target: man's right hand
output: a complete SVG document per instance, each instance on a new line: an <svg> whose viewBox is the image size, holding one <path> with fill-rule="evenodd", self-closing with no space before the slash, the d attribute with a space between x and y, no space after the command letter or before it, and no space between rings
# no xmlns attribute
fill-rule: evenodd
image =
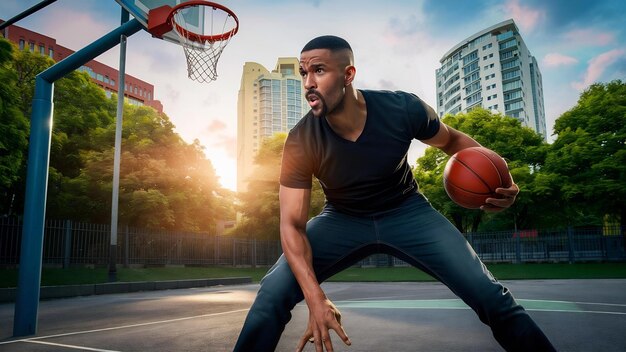
<svg viewBox="0 0 626 352"><path fill-rule="evenodd" d="M333 348L329 333L330 329L334 330L346 345L350 346L351 342L344 330L341 324L341 313L329 299L325 298L320 301L308 303L309 309L309 320L307 328L298 345L296 351L302 352L307 342L311 342L315 344L316 352L323 352L324 348L328 352L333 352Z"/></svg>

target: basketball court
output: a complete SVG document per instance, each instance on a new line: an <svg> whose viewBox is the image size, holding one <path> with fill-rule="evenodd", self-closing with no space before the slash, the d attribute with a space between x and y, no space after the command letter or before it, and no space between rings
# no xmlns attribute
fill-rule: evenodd
<svg viewBox="0 0 626 352"><path fill-rule="evenodd" d="M52 83L87 62L140 30L149 30L155 37L181 45L186 55L189 79L207 83L217 78L217 63L222 51L238 30L239 20L233 12L221 5L202 1L170 0L115 0L133 19L39 75L35 92L36 102L33 106L31 141L29 160L42 162L29 163L24 216L25 222L18 304L0 304L0 351L231 351L259 285L229 286L79 297L39 302L41 254L51 128L52 110ZM335 351L501 351L488 330L470 310L442 285L437 283L328 283L323 286L330 299L341 309L345 328L353 343L348 349L334 336ZM626 280L542 280L505 282L560 351L626 351L626 295ZM300 304L294 309L292 321L286 329L276 351L293 351L306 326L308 313L306 305ZM12 338L14 330L21 336ZM307 350L315 350L311 344Z"/></svg>
<svg viewBox="0 0 626 352"><path fill-rule="evenodd" d="M259 285L252 284L209 288L157 291L60 299L41 302L37 336L10 339L14 304L0 304L0 351L231 351ZM343 312L345 328L353 343L353 347L345 347L333 334L336 351L501 351L488 330L464 304L439 283L325 283L323 288ZM504 282L551 339L559 351L626 351L626 295L626 280L529 280ZM308 310L302 302L294 309L292 320L285 331L276 351L293 351L306 325ZM306 351L315 351L310 344Z"/></svg>

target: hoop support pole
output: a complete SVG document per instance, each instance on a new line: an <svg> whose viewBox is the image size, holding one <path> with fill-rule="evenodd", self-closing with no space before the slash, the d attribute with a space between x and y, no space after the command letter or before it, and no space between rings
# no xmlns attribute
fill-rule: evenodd
<svg viewBox="0 0 626 352"><path fill-rule="evenodd" d="M119 39L122 34L129 36L144 28L139 21L133 19L37 75L33 100L28 158L22 239L18 280L14 317L13 336L17 337L36 334L39 302L45 218L45 211L47 192L47 185L53 115L53 98L54 82L106 51L119 44Z"/></svg>

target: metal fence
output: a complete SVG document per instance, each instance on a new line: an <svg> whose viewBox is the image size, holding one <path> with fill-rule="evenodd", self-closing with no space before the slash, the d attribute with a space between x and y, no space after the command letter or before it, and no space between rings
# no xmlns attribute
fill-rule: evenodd
<svg viewBox="0 0 626 352"><path fill-rule="evenodd" d="M273 264L282 252L279 241L268 241L236 238L231 236L217 236L206 233L194 233L121 227L118 231L117 254L118 264L129 265L214 265L237 266L268 266ZM110 226L64 221L47 221L44 230L43 265L67 267L77 265L108 265L110 258ZM22 223L14 219L0 218L0 266L15 266L19 264L20 244L22 233Z"/></svg>
<svg viewBox="0 0 626 352"><path fill-rule="evenodd" d="M211 265L234 266L271 266L282 253L280 241L268 241L228 236L218 236L207 233L191 233L142 229L123 227L118 230L117 264L130 265ZM466 238L484 262L509 262L514 263L537 262L626 261L626 230L618 227L594 227L590 228L571 228L556 230L509 231L465 234ZM108 265L110 256L110 226L64 221L47 221L44 232L43 264L49 266ZM22 223L9 218L0 218L0 266L18 266L19 260ZM360 266L403 266L407 264L396 258L381 254L369 257L359 263Z"/></svg>

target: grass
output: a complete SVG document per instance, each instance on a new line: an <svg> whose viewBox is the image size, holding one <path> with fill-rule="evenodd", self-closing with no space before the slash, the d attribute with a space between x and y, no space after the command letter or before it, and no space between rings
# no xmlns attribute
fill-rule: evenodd
<svg viewBox="0 0 626 352"><path fill-rule="evenodd" d="M500 280L539 279L587 279L610 278L626 278L626 263L579 263L575 264L493 264L488 266L493 275ZM259 282L269 268L190 267L160 267L158 268L119 268L117 274L119 281L128 282L233 277L251 277L254 282ZM332 277L329 281L342 282L390 282L413 281L434 281L434 279L421 271L408 267L398 268L350 268ZM65 269L43 268L42 273L42 286L91 284L108 282L108 268L75 268ZM14 269L0 269L0 288L17 287L18 270Z"/></svg>

